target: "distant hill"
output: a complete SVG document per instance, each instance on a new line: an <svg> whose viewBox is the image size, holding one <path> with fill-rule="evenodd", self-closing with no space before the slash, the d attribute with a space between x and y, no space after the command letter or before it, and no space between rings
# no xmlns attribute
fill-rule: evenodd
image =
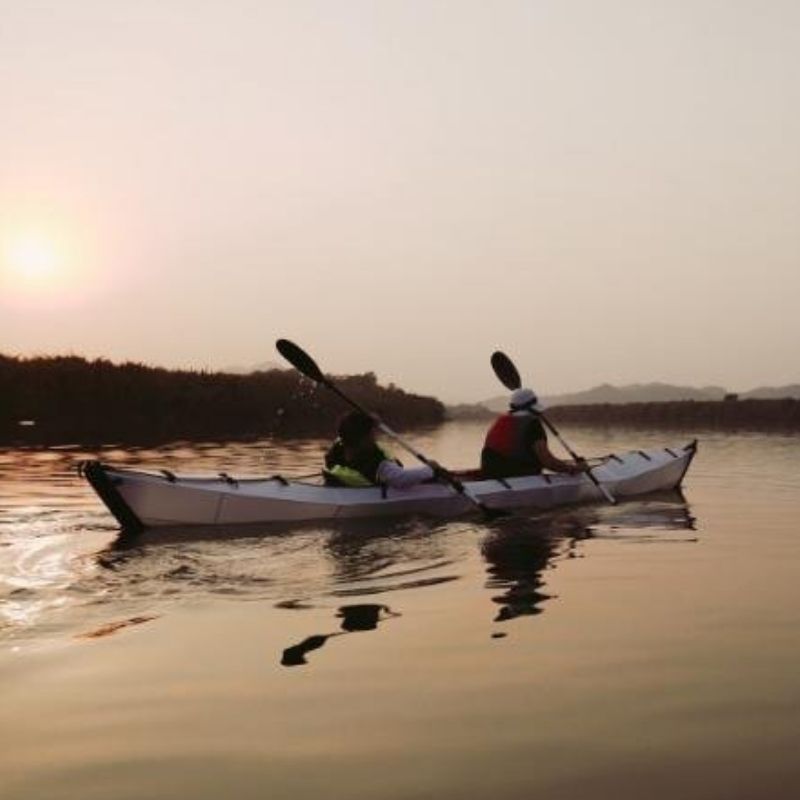
<svg viewBox="0 0 800 800"><path fill-rule="evenodd" d="M690 387L655 382L644 384L632 384L621 386L602 384L584 391L542 397L543 401L547 407L581 405L670 402L687 400L702 401L722 400L728 392L725 388L716 386ZM800 383L779 387L762 387L738 394L741 399L763 399L800 398ZM502 411L507 407L508 394L485 400L482 404L494 411Z"/></svg>
<svg viewBox="0 0 800 800"><path fill-rule="evenodd" d="M727 392L723 387L713 386L700 387L700 388L654 382L643 384L632 384L619 387L608 384L603 384L584 391L551 396L543 399L548 405L611 404L638 402L666 402L684 400L722 400Z"/></svg>
<svg viewBox="0 0 800 800"><path fill-rule="evenodd" d="M741 394L739 398L746 399L780 399L789 398L800 399L800 384L791 384L780 387L760 387Z"/></svg>

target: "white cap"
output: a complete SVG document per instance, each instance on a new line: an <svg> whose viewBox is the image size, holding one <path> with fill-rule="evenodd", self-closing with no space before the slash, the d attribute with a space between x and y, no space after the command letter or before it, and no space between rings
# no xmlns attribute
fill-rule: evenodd
<svg viewBox="0 0 800 800"><path fill-rule="evenodd" d="M510 399L509 405L512 411L526 410L533 411L544 411L543 406L539 403L537 395L530 388L518 388L512 392Z"/></svg>

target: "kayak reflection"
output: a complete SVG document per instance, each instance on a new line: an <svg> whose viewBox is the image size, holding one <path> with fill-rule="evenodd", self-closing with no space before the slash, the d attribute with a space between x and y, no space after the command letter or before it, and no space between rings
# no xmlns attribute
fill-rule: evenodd
<svg viewBox="0 0 800 800"><path fill-rule="evenodd" d="M504 622L523 616L542 614L543 604L554 597L543 590L546 582L543 574L562 559L575 557L577 544L581 541L599 537L634 537L651 536L663 541L664 531L695 531L695 521L684 498L677 492L649 501L596 509L583 509L537 518L516 517L496 522L482 544L481 551L487 565L487 587L494 592L491 599L498 607L494 622Z"/></svg>
<svg viewBox="0 0 800 800"><path fill-rule="evenodd" d="M494 625L541 614L553 599L546 570L556 568L562 559L591 555L592 549L580 543L597 538L631 541L687 541L686 531L694 530L694 520L683 497L673 492L613 506L588 506L533 516L518 515L484 524L471 518L451 520L406 519L394 521L348 520L333 525L233 530L220 540L219 531L181 535L160 531L117 542L95 555L96 568L71 587L72 595L89 598L99 610L112 597L115 605L125 602L127 616L161 614L175 599L206 595L269 600L278 608L319 608L321 598L336 598L338 621L322 625L320 631L288 646L273 657L286 667L306 664L312 652L326 645L330 638L359 631L374 630L382 621L397 615L386 605L366 602L381 599L395 607L401 592L414 592L460 581L472 584L475 549L480 547L485 573L477 580L488 589L489 602L480 615L485 620L488 605Z"/></svg>
<svg viewBox="0 0 800 800"><path fill-rule="evenodd" d="M397 617L401 615L391 610L388 606L376 604L355 604L340 607L336 615L342 619L340 631L324 634L312 635L295 645L286 648L282 653L281 664L288 667L307 664L306 655L314 650L318 649L325 645L329 639L355 632L373 630L377 628L378 623L392 617Z"/></svg>

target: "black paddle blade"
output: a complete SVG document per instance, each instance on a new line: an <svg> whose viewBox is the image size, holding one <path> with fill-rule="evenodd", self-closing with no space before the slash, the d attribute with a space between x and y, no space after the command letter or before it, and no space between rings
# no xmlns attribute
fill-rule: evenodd
<svg viewBox="0 0 800 800"><path fill-rule="evenodd" d="M511 360L501 351L495 351L491 357L491 365L497 377L506 388L512 391L521 387L522 381L517 369Z"/></svg>
<svg viewBox="0 0 800 800"><path fill-rule="evenodd" d="M314 360L300 347L287 339L280 339L276 341L276 348L281 355L294 367L305 376L316 382L325 382L323 374Z"/></svg>

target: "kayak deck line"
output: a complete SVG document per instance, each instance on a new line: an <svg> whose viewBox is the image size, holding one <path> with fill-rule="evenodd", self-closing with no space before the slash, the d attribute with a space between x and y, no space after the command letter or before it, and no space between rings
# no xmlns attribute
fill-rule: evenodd
<svg viewBox="0 0 800 800"><path fill-rule="evenodd" d="M79 464L79 471L124 530L139 531L154 527L215 526L405 515L455 516L471 510L469 502L446 485L437 482L425 483L402 490L384 486L338 487L278 475L234 477L226 472L211 476L183 476L164 470L155 472L117 467L96 460ZM542 509L600 501L603 493L584 475L543 474L501 479L484 477L475 471L464 471L462 479L474 496L491 508L507 510L522 509ZM634 450L622 455L611 454L592 467L595 477L620 499L680 487L697 449L696 439L683 447Z"/></svg>

